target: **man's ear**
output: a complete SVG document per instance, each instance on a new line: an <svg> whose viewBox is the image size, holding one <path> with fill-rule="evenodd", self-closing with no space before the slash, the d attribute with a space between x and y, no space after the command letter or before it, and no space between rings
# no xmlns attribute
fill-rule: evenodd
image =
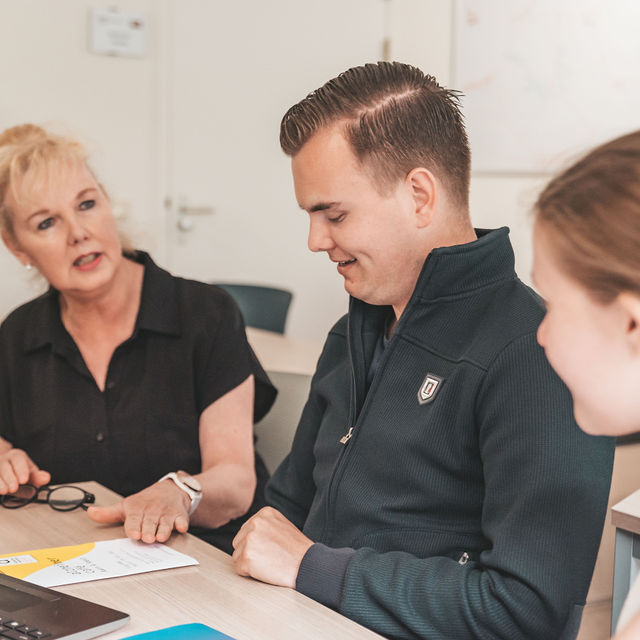
<svg viewBox="0 0 640 640"><path fill-rule="evenodd" d="M406 178L406 182L410 189L415 205L415 209L416 223L418 228L423 228L427 226L432 222L435 210L437 190L436 181L432 173L427 168L419 167L411 170Z"/></svg>
<svg viewBox="0 0 640 640"><path fill-rule="evenodd" d="M625 337L633 352L640 355L640 296L634 293L626 291L619 294L616 300L623 313L624 323Z"/></svg>
<svg viewBox="0 0 640 640"><path fill-rule="evenodd" d="M14 238L6 231L2 231L1 236L2 236L2 240L5 245L14 256L25 266L32 263L29 256L22 250Z"/></svg>

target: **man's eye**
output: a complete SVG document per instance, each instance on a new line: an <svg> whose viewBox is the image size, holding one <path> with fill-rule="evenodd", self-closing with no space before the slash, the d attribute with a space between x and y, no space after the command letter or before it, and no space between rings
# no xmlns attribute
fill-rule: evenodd
<svg viewBox="0 0 640 640"><path fill-rule="evenodd" d="M342 221L345 217L345 213L332 217L328 217L327 220L332 223L338 223Z"/></svg>
<svg viewBox="0 0 640 640"><path fill-rule="evenodd" d="M39 223L38 222L37 229L40 230L45 230L51 227L54 221L55 220L51 217L50 217L43 220Z"/></svg>
<svg viewBox="0 0 640 640"><path fill-rule="evenodd" d="M79 206L80 210L87 210L93 208L95 205L95 200L86 200L82 202L81 202Z"/></svg>

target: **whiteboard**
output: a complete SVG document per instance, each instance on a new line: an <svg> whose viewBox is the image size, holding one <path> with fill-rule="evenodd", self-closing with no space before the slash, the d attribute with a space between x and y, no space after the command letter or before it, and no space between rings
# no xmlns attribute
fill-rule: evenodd
<svg viewBox="0 0 640 640"><path fill-rule="evenodd" d="M473 171L538 173L555 171L570 158L603 141L632 130L640 129L640 0L456 0L454 23L454 86L465 94L463 105L472 151Z"/></svg>

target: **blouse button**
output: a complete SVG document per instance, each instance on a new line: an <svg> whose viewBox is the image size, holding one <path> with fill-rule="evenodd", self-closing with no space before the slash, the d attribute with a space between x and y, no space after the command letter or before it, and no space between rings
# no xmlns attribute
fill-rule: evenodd
<svg viewBox="0 0 640 640"><path fill-rule="evenodd" d="M101 442L103 442L104 438L104 433L102 432L98 432L96 435L96 441L100 443Z"/></svg>

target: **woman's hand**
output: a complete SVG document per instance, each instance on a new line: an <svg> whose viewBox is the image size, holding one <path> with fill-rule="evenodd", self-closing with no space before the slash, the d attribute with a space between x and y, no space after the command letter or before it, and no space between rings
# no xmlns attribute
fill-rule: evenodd
<svg viewBox="0 0 640 640"><path fill-rule="evenodd" d="M246 513L252 502L256 484L253 444L253 408L254 380L251 374L246 380L207 407L200 416L199 436L202 472L194 476L201 484L203 493L202 500L190 519L195 525L211 528L216 528ZM87 513L92 520L103 524L124 523L125 533L130 538L148 543L166 541L174 529L180 532L187 532L190 520L188 513L191 498L170 479L156 483L116 504L106 507L89 507Z"/></svg>
<svg viewBox="0 0 640 640"><path fill-rule="evenodd" d="M102 507L92 506L88 508L87 513L90 518L98 523L107 524L124 523L125 535L134 540L140 540L146 543L165 542L170 536L174 529L182 533L187 532L189 525L189 518L188 511L190 504L190 497L184 492L171 480L163 480L110 506Z"/></svg>
<svg viewBox="0 0 640 640"><path fill-rule="evenodd" d="M16 492L20 484L31 484L37 487L47 484L50 480L50 474L46 471L40 469L23 450L13 448L5 441L0 438L0 495ZM9 445L4 447L1 445Z"/></svg>

